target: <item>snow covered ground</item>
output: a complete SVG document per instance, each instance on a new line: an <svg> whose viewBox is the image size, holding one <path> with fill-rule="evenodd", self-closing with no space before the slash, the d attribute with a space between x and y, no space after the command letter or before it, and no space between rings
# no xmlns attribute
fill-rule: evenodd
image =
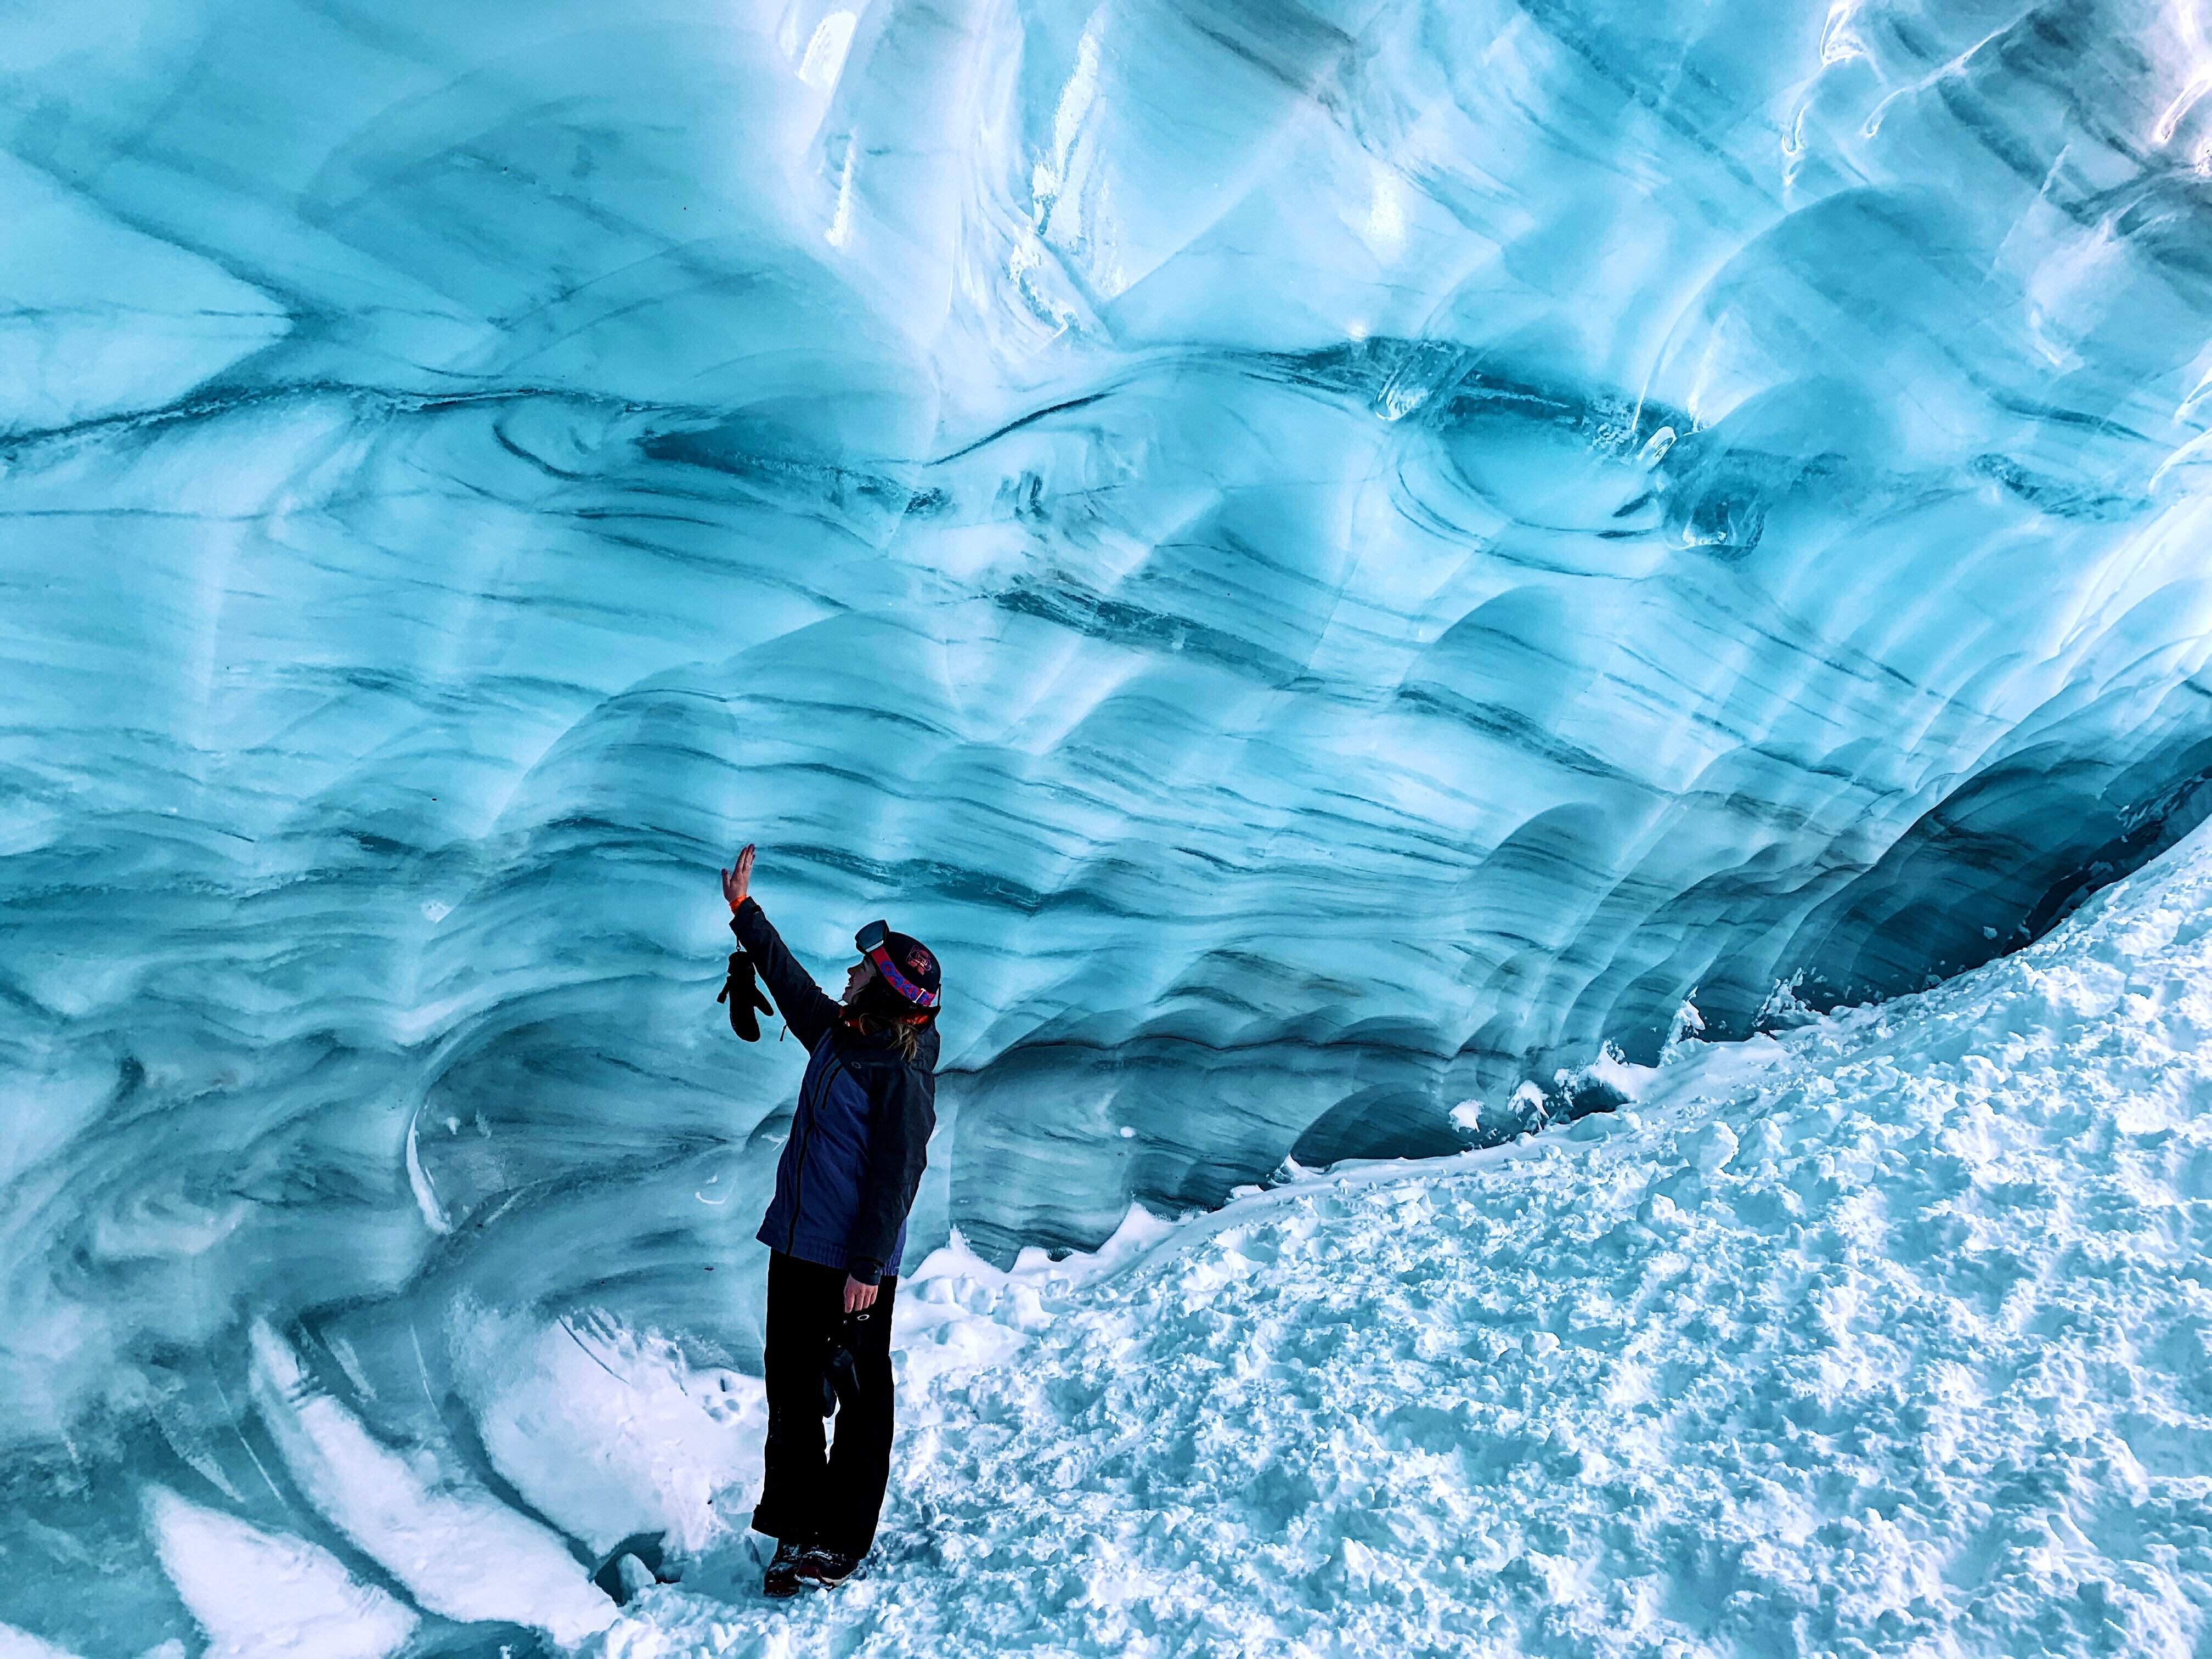
<svg viewBox="0 0 2212 1659"><path fill-rule="evenodd" d="M1304 1176L1176 1225L1138 1217L1097 1257L1026 1258L1009 1274L947 1249L915 1274L902 1310L904 1425L894 1497L870 1577L787 1607L762 1599L748 1543L727 1535L675 1586L646 1591L601 1638L618 1659L684 1655L2203 1654L2212 1627L2212 842L2202 833L2032 948L1917 996L1730 1047L1690 1044L1641 1082L1634 1107L1488 1152Z"/></svg>

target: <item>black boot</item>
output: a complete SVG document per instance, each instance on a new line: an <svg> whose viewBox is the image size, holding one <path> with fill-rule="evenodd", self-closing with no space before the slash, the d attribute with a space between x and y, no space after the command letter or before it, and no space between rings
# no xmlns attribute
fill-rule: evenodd
<svg viewBox="0 0 2212 1659"><path fill-rule="evenodd" d="M787 1598L798 1595L802 1588L797 1570L806 1552L793 1540L779 1540L774 1556L766 1571L763 1585L764 1594L774 1598Z"/></svg>
<svg viewBox="0 0 2212 1659"><path fill-rule="evenodd" d="M774 1015L775 1008L757 984L755 965L749 955L742 948L730 953L725 984L716 1000L726 1004L732 1029L743 1041L757 1042L762 1033L756 1012Z"/></svg>
<svg viewBox="0 0 2212 1659"><path fill-rule="evenodd" d="M858 1555L815 1546L805 1551L800 1558L797 1568L797 1577L801 1583L822 1589L835 1588L851 1577L860 1566L862 1558Z"/></svg>

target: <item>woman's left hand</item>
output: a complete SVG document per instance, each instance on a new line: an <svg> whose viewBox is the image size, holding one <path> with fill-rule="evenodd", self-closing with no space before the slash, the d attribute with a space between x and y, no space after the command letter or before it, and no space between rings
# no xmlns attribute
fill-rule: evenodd
<svg viewBox="0 0 2212 1659"><path fill-rule="evenodd" d="M871 1307L878 1298L878 1286L873 1284L864 1284L848 1276L844 1285L843 1310L848 1315L859 1312Z"/></svg>

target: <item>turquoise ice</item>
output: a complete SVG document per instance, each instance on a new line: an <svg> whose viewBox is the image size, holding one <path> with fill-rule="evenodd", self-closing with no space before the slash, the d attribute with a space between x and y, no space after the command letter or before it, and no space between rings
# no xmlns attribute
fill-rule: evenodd
<svg viewBox="0 0 2212 1659"><path fill-rule="evenodd" d="M228 1642L212 1558L318 1585L303 1626L416 1643L572 1641L599 1616L580 1567L635 1531L709 1528L708 1493L534 1496L492 1355L663 1341L741 1442L756 1346L756 1221L799 1061L720 1026L718 863L757 840L761 897L804 956L834 976L855 924L885 915L945 961L947 1075L916 1245L1096 1247L1129 1212L1212 1206L1292 1160L1443 1153L1511 1133L1562 1075L1651 1063L1691 1001L1714 1038L1913 991L2020 946L2192 828L2212 803L2205 529L2212 45L2190 7L1707 3L1101 4L94 3L9 19L0 55L0 902L5 1295L0 1297L0 1621L84 1659ZM538 1593L473 1601L430 1571L450 1538L487 1539Z"/></svg>

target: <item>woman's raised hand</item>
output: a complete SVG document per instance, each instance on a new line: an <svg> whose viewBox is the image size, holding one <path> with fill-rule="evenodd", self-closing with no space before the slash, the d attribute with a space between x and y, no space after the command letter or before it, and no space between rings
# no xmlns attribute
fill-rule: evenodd
<svg viewBox="0 0 2212 1659"><path fill-rule="evenodd" d="M735 914L748 896L749 884L756 854L753 844L748 843L739 851L734 861L734 868L720 872L722 890L732 913Z"/></svg>

